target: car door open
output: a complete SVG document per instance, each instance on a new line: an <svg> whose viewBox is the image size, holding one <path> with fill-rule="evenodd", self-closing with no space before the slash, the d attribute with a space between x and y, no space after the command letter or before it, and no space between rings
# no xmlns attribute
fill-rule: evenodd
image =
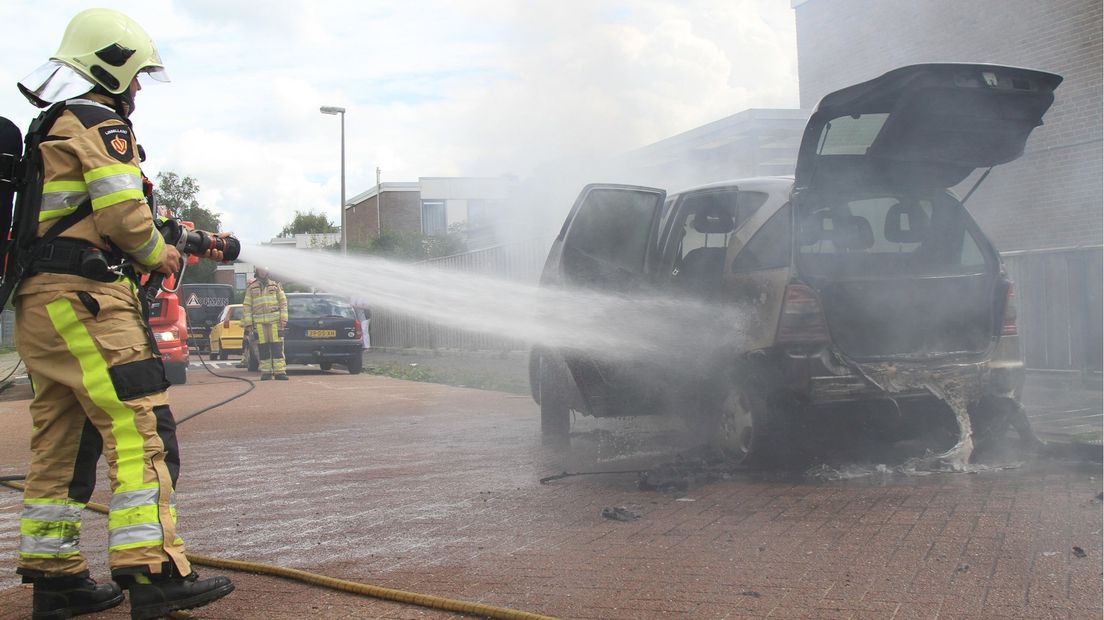
<svg viewBox="0 0 1104 620"><path fill-rule="evenodd" d="M558 285L611 295L632 295L649 287L658 253L656 247L657 230L666 196L665 190L637 186L592 184L583 189L551 250L543 279L545 285ZM648 384L633 365L608 364L591 352L565 350L560 351L590 412L596 416L622 416L652 412L644 387ZM617 321L619 317L609 316L608 320Z"/></svg>

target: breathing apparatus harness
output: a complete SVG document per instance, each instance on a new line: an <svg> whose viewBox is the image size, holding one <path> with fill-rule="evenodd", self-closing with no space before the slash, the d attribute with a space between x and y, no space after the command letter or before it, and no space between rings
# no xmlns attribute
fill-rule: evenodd
<svg viewBox="0 0 1104 620"><path fill-rule="evenodd" d="M58 219L40 239L37 234L42 199L43 165L40 147L67 103L59 102L51 105L31 123L20 150L20 130L9 120L0 116L0 259L3 263L3 271L0 275L0 308L4 307L20 281L39 273L71 274L102 282L113 282L124 276L138 285L137 273L125 253L112 243L107 251L87 241L59 236L66 230L92 213L91 199L87 198L72 212ZM241 249L238 240L232 237L224 238L189 229L181 220L154 216L154 222L160 234L183 255L202 255L212 248L222 251L226 260L236 259ZM144 313L148 316L148 308L164 281L165 275L155 271L148 280L141 295ZM129 125L126 115L133 107L132 100L115 95L115 112ZM143 177L145 198L152 211L154 207L153 184ZM179 284L187 262L183 260L175 280ZM144 153L139 145L139 156L144 160Z"/></svg>

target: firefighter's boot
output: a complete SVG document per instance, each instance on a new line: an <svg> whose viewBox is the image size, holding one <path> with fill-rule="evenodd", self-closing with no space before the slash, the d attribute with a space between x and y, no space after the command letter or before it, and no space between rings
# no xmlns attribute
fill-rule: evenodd
<svg viewBox="0 0 1104 620"><path fill-rule="evenodd" d="M272 379L273 377L271 373L263 373L260 378L261 381L267 381Z"/></svg>
<svg viewBox="0 0 1104 620"><path fill-rule="evenodd" d="M33 579L33 620L62 620L78 615L105 610L116 606L123 602L124 596L120 587L113 583L99 585L85 573L70 576Z"/></svg>
<svg viewBox="0 0 1104 620"><path fill-rule="evenodd" d="M227 595L235 589L228 577L220 576L200 580L194 569L189 575L182 577L174 574L137 580L128 587L129 592L132 620L146 620L166 616L173 611L190 609L206 605ZM139 581L149 581L144 584Z"/></svg>
<svg viewBox="0 0 1104 620"><path fill-rule="evenodd" d="M279 373L275 375L275 379L285 381L289 380L289 378L287 374L283 373Z"/></svg>

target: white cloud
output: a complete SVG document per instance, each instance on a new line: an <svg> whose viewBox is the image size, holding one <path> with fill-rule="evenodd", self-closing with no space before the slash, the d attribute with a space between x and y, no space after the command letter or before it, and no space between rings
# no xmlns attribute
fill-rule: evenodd
<svg viewBox="0 0 1104 620"><path fill-rule="evenodd" d="M199 180L201 204L221 213L225 227L250 240L263 240L277 233L297 209L320 211L339 221L339 120L319 113L320 104L346 107L347 196L355 195L374 184L376 166L382 167L384 180L415 180L418 176L528 174L540 163L631 149L751 107L792 107L798 105L793 11L777 0L607 1L506 1L381 3L236 0L149 0L110 3L140 21L157 41L173 81L141 92L134 127L150 154L146 172L171 171ZM35 1L7 2L18 26L5 39L5 62L0 69L0 82L11 85L54 52L68 18L87 5L78 1L54 1L45 13ZM0 111L25 127L34 112L13 88L0 92Z"/></svg>

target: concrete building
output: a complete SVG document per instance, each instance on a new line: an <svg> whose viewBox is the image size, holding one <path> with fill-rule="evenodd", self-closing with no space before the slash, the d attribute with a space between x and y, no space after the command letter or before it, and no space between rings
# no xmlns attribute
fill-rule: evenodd
<svg viewBox="0 0 1104 620"><path fill-rule="evenodd" d="M444 235L456 225L462 226L470 247L484 247L498 241L495 228L515 217L511 199L516 183L512 177L421 177L419 181L421 198L422 232L427 235Z"/></svg>
<svg viewBox="0 0 1104 620"><path fill-rule="evenodd" d="M1102 10L1101 0L924 0L790 0L796 15L801 106L811 110L826 93L850 84L865 81L899 66L925 62L977 62L1029 67L1061 74L1065 79L1056 92L1055 103L1029 141L1022 159L996 168L967 205L1001 251L1097 245L1104 242L1102 219L1104 188L1102 181Z"/></svg>
<svg viewBox="0 0 1104 620"><path fill-rule="evenodd" d="M792 175L803 130L809 116L809 111L793 109L749 109L631 151L618 159L618 163L632 171L628 174L637 182L646 185L658 185L670 190L706 183L746 177Z"/></svg>

